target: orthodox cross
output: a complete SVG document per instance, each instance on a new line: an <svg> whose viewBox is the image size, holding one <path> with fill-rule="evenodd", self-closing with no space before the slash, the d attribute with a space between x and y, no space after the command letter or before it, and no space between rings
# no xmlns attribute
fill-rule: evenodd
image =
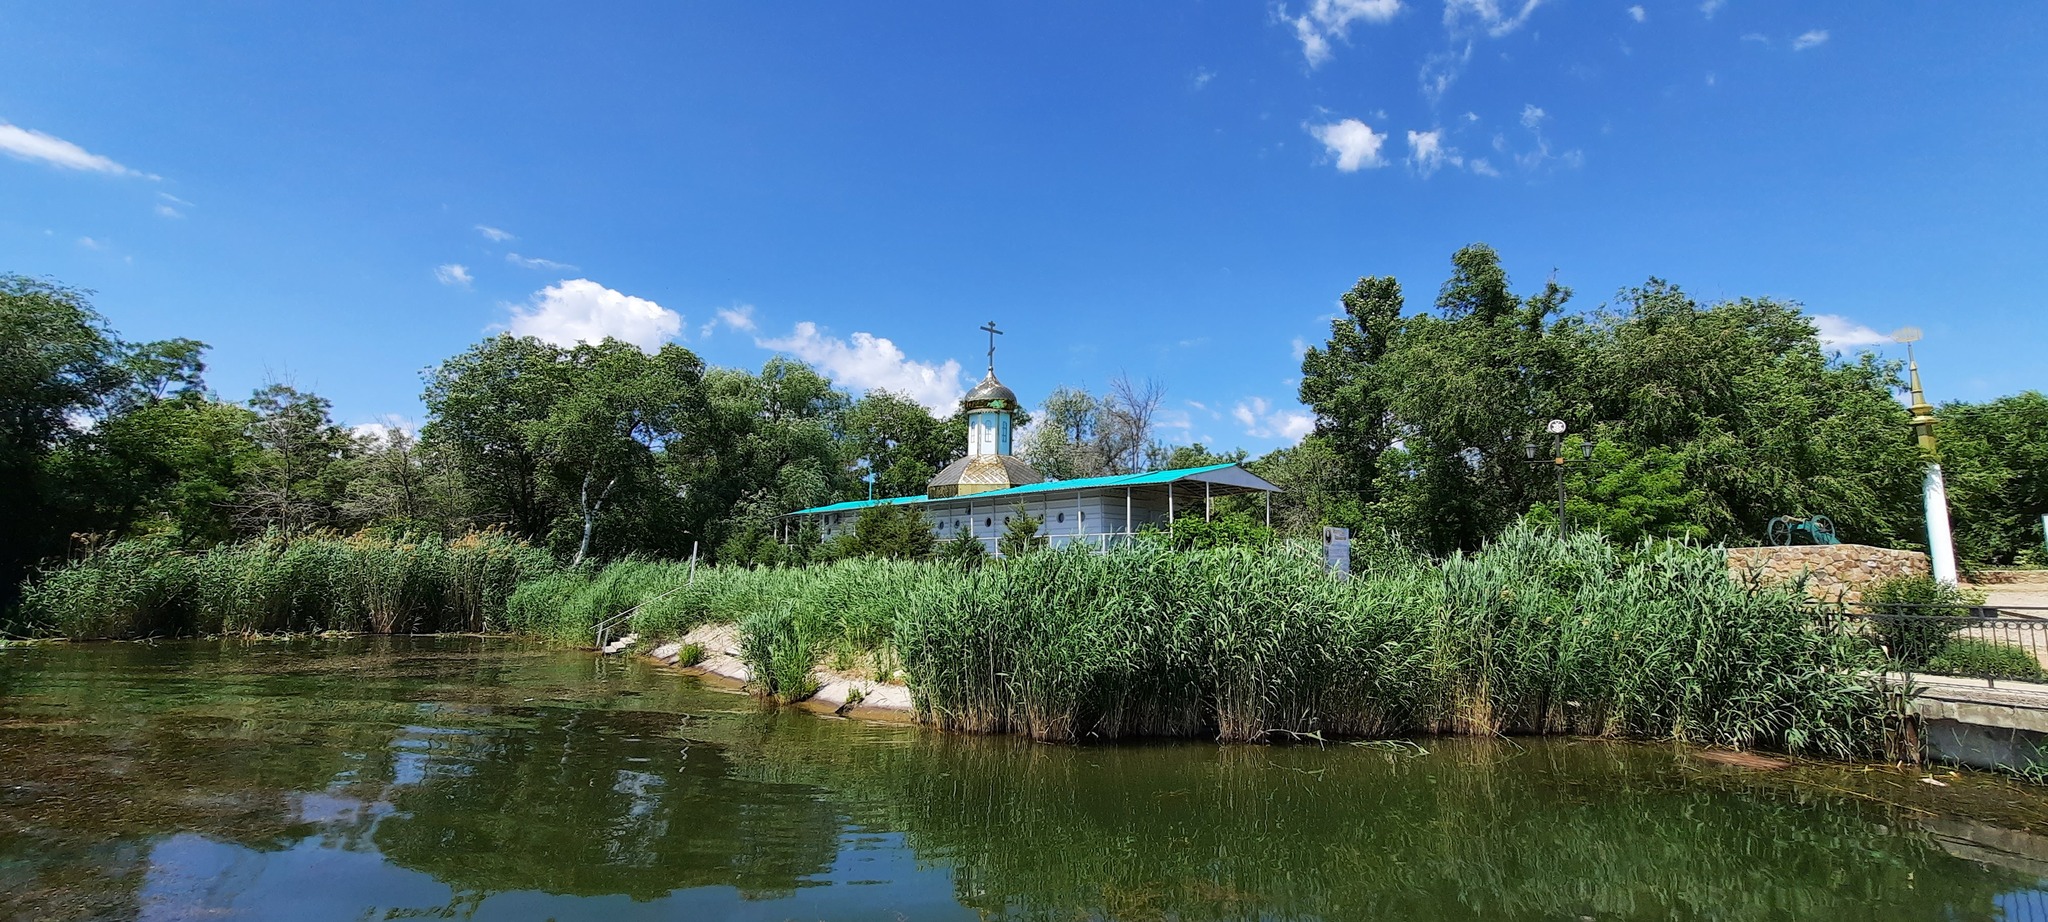
<svg viewBox="0 0 2048 922"><path fill-rule="evenodd" d="M995 349L995 336L1005 333L997 328L994 321L990 321L979 330L989 333L988 366L989 374L993 374L993 356Z"/></svg>

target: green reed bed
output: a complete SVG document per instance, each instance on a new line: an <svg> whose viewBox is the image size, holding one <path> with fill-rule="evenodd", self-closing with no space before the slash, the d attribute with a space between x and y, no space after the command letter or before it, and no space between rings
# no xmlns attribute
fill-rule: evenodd
<svg viewBox="0 0 2048 922"><path fill-rule="evenodd" d="M1745 587L1729 577L1721 551L1676 545L1616 548L1591 535L1564 542L1532 530L1514 530L1479 553L1441 560L1377 559L1352 579L1332 578L1313 547L1230 548L1180 553L1148 542L1106 554L1080 549L1040 552L964 572L942 563L848 561L804 570L698 569L696 584L649 604L634 625L643 636L672 636L697 623L735 623L761 691L792 701L808 694L814 666L863 664L880 677L903 669L921 721L947 729L1068 740L1164 735L1260 740L1316 736L1378 737L1418 733L1569 733L1687 741L1851 755L1882 739L1882 697L1865 676L1880 664L1872 645L1822 628L1798 593ZM610 593L563 616L578 631L631 604L632 593ZM612 575L567 576L594 597ZM641 595L682 580L680 565L660 565L668 576Z"/></svg>
<svg viewBox="0 0 2048 922"><path fill-rule="evenodd" d="M80 639L329 631L412 633L502 630L507 601L522 580L554 569L546 554L502 535L483 533L452 540L323 535L258 540L191 553L151 541L123 541L86 558L44 572L25 586L21 617L29 632Z"/></svg>
<svg viewBox="0 0 2048 922"><path fill-rule="evenodd" d="M1383 560L1351 580L1331 579L1311 550L1222 549L1185 554L1145 546L1102 556L1076 550L1039 554L919 587L897 625L897 641L923 721L955 730L1016 733L1056 740L1166 734L1249 740L1315 735L1378 736L1412 733L1583 733L1852 754L1881 739L1881 694L1864 676L1878 664L1871 646L1820 628L1802 598L1789 590L1751 590L1730 579L1718 551L1670 545L1621 550L1590 536L1567 542L1517 529L1481 552L1440 561Z"/></svg>

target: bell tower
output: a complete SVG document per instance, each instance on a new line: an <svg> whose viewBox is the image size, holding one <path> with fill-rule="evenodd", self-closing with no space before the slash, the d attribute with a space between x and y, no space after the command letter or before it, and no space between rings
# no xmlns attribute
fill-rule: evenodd
<svg viewBox="0 0 2048 922"><path fill-rule="evenodd" d="M1014 415L1017 405L1017 395L996 378L993 367L995 337L1004 333L992 321L978 329L989 334L988 363L986 376L962 398L961 408L967 419L966 456L951 463L930 482L927 493L934 499L1003 489L1043 481L1043 476L1012 455Z"/></svg>

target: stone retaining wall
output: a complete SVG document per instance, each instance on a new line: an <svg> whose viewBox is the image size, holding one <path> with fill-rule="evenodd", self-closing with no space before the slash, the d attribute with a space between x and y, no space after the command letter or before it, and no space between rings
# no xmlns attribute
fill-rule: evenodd
<svg viewBox="0 0 2048 922"><path fill-rule="evenodd" d="M1925 575L1930 573L1929 558L1923 553L1860 545L1802 545L1786 547L1729 548L1727 552L1730 572L1739 579L1755 578L1766 584L1786 583L1807 573L1806 591L1816 599L1859 602L1865 588L1878 580L1901 575Z"/></svg>

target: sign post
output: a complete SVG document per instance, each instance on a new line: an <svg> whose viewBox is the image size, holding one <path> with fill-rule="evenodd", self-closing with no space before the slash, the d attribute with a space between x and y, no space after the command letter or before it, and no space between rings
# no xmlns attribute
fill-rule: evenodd
<svg viewBox="0 0 2048 922"><path fill-rule="evenodd" d="M1334 527L1324 527L1323 532L1323 541L1325 545L1325 566L1340 578L1349 578L1351 571L1350 561L1351 551L1350 532L1348 528Z"/></svg>

